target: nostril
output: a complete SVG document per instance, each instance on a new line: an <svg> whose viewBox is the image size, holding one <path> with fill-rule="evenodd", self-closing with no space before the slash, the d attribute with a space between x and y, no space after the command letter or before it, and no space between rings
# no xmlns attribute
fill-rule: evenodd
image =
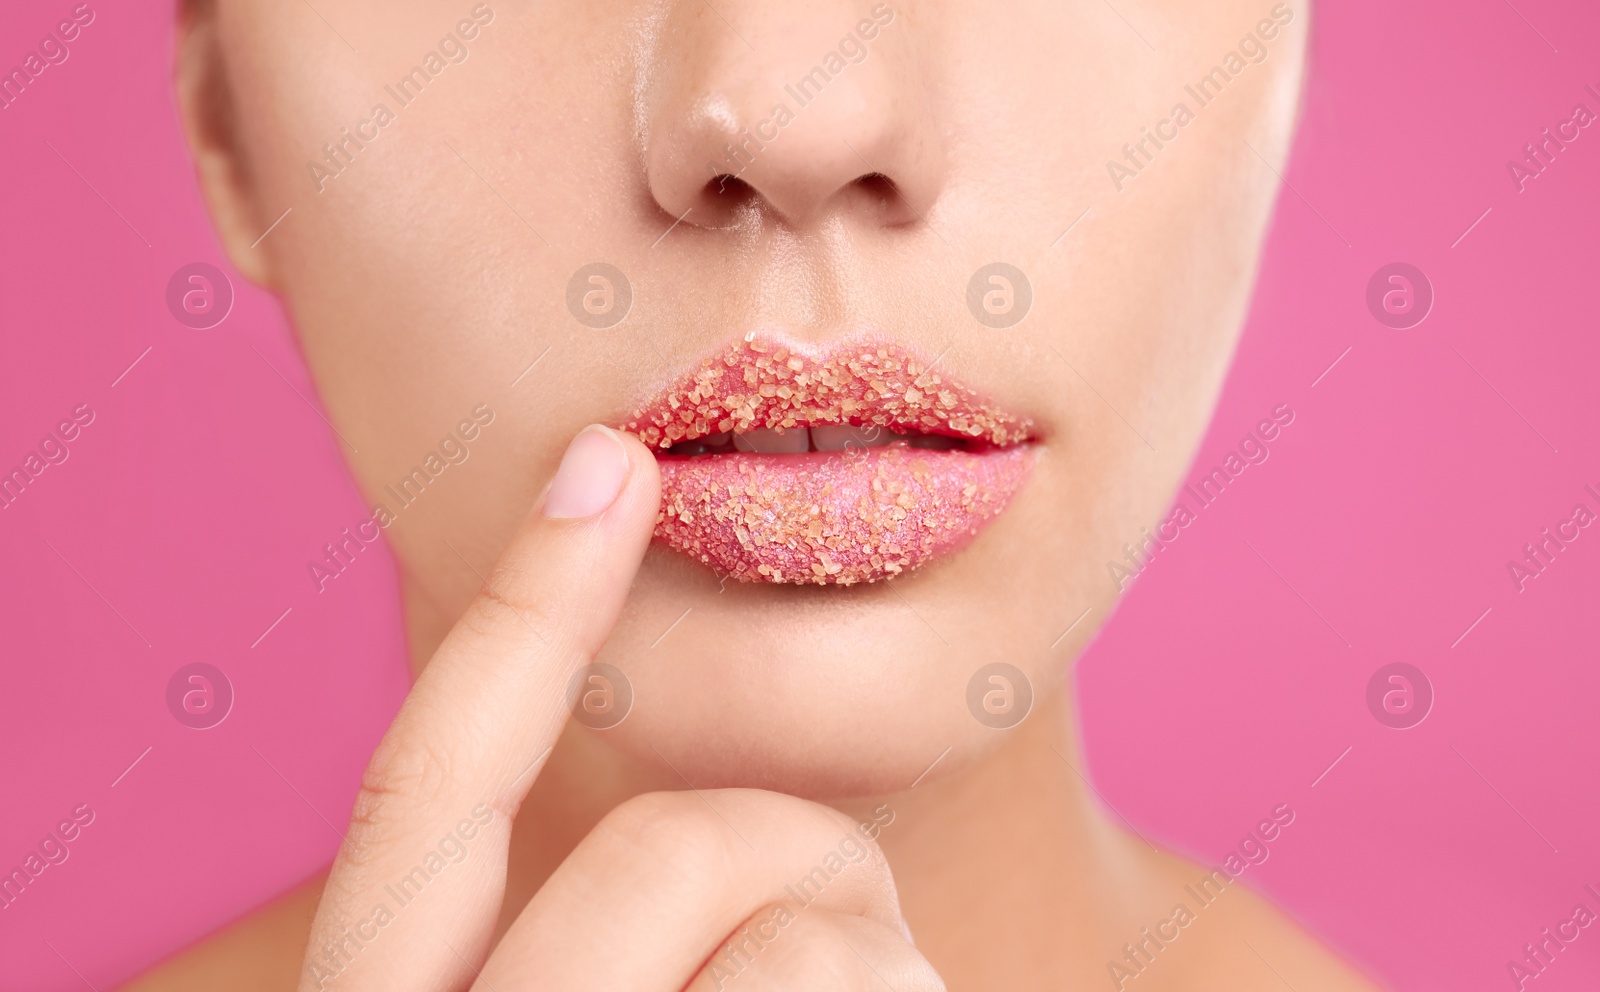
<svg viewBox="0 0 1600 992"><path fill-rule="evenodd" d="M871 172L858 177L852 184L859 194L863 195L876 206L886 224L905 224L918 219L895 181L887 175L879 172Z"/></svg>
<svg viewBox="0 0 1600 992"><path fill-rule="evenodd" d="M873 172L864 175L855 180L856 185L862 189L880 197L889 198L898 196L898 190L893 180L881 173Z"/></svg>
<svg viewBox="0 0 1600 992"><path fill-rule="evenodd" d="M720 174L711 178L699 191L693 206L694 222L697 226L722 227L732 224L738 212L756 199L757 191L748 183L732 174Z"/></svg>

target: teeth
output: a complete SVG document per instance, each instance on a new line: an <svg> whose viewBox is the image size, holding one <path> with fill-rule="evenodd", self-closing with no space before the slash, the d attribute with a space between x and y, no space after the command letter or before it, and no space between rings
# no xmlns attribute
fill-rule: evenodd
<svg viewBox="0 0 1600 992"><path fill-rule="evenodd" d="M721 432L673 445L671 453L678 455L724 454L733 451L771 455L796 454L809 451L834 452L883 447L900 444L915 448L942 450L961 447L963 443L958 439L938 435L902 434L877 426L824 425L826 426L782 428L761 428L742 433Z"/></svg>
<svg viewBox="0 0 1600 992"><path fill-rule="evenodd" d="M802 426L785 430L781 428L770 429L760 428L743 433L736 433L733 438L734 446L738 451L768 454L782 454L803 453L809 450L810 439L808 430Z"/></svg>
<svg viewBox="0 0 1600 992"><path fill-rule="evenodd" d="M810 429L812 443L818 451L838 451L860 448L888 446L901 437L882 427L830 426L815 426Z"/></svg>

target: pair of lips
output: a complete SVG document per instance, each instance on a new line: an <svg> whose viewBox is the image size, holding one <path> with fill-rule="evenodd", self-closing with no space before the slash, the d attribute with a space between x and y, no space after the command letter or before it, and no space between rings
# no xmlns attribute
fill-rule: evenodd
<svg viewBox="0 0 1600 992"><path fill-rule="evenodd" d="M752 334L703 361L633 413L622 426L657 452L662 481L662 505L656 529L657 539L707 565L745 581L845 585L889 579L961 547L1004 509L1032 472L1031 421L1009 413L899 345L869 341L810 348Z"/></svg>

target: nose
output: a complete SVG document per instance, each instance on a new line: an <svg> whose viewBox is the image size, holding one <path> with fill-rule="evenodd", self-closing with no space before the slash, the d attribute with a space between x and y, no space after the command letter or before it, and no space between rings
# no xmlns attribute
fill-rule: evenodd
<svg viewBox="0 0 1600 992"><path fill-rule="evenodd" d="M944 157L922 79L923 70L909 17L889 3L835 0L798 4L790 0L679 0L666 12L643 70L643 156L650 190L659 207L684 223L710 228L729 225L743 209L755 208L775 222L799 230L843 214L860 223L894 226L922 218L939 196Z"/></svg>

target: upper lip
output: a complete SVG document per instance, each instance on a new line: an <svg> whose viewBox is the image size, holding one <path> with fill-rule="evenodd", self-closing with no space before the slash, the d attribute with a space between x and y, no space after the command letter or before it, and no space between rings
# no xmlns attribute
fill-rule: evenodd
<svg viewBox="0 0 1600 992"><path fill-rule="evenodd" d="M657 451L718 433L825 425L875 426L897 433L939 434L985 445L1010 446L1032 439L1033 421L1004 409L905 345L876 337L807 345L753 332L710 355L634 409L622 426Z"/></svg>

